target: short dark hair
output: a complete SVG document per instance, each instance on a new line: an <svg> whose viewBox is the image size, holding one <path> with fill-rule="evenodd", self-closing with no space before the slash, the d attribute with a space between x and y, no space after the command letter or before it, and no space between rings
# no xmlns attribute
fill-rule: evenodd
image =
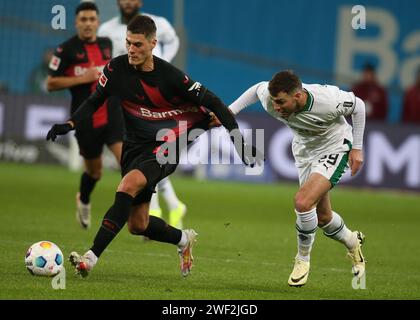
<svg viewBox="0 0 420 320"><path fill-rule="evenodd" d="M76 16L81 11L92 10L96 11L96 12L99 16L99 10L96 4L92 2L82 2L76 7L75 14Z"/></svg>
<svg viewBox="0 0 420 320"><path fill-rule="evenodd" d="M149 18L151 17L139 14L130 20L130 21L127 26L127 31L129 31L135 34L144 34L145 38L150 38L151 36L156 34L156 29L157 31L156 25L152 18Z"/></svg>
<svg viewBox="0 0 420 320"><path fill-rule="evenodd" d="M289 94L298 89L302 89L302 83L298 76L292 71L286 70L287 71L282 71L274 75L272 79L270 80L268 88L271 96L277 96L280 92L284 92Z"/></svg>

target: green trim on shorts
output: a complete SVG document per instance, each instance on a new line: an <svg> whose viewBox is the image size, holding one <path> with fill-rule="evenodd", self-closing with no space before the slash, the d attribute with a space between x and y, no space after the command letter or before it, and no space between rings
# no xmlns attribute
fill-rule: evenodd
<svg viewBox="0 0 420 320"><path fill-rule="evenodd" d="M349 157L349 152L348 152L344 155L343 155L342 159L339 164L337 168L332 176L329 180L332 186L331 188L333 188L340 180L345 171L345 169L347 165Z"/></svg>
<svg viewBox="0 0 420 320"><path fill-rule="evenodd" d="M349 153L352 149L352 143L346 139L344 140L344 144L347 144L349 147Z"/></svg>

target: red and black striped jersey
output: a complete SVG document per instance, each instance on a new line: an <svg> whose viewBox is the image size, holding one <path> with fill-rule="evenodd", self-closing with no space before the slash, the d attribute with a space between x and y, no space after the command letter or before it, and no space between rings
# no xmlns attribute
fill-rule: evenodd
<svg viewBox="0 0 420 320"><path fill-rule="evenodd" d="M192 80L183 72L164 60L154 56L154 70L149 72L139 71L129 64L127 54L114 59L105 67L97 87L97 93L105 98L109 96L118 96L121 100L125 121L128 139L134 142L145 142L156 141L156 135L162 129L171 129L175 134L175 139L181 134L186 133L195 128L208 129L208 110L201 106L202 98L206 90L200 83Z"/></svg>
<svg viewBox="0 0 420 320"><path fill-rule="evenodd" d="M81 40L78 36L74 36L57 47L49 65L49 75L53 77L61 77L59 76L73 77L80 76L84 74L88 68L95 67L101 72L105 65L110 61L112 52L112 43L108 38L98 37L95 42L88 42ZM72 97L71 106L71 114L73 114L79 107L91 94L95 90L97 82L96 81L89 84L85 84L74 86L69 88ZM102 126L106 124L108 120L108 115L106 105L102 105L95 113L89 121L94 128Z"/></svg>

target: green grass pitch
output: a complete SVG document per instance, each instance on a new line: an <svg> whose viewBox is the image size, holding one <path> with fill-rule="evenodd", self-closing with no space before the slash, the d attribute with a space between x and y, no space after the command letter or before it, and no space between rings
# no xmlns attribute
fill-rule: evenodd
<svg viewBox="0 0 420 320"><path fill-rule="evenodd" d="M420 198L418 194L409 194L346 189L338 186L332 193L333 208L342 215L350 229L361 229L368 236L364 251L367 261L366 290L353 290L350 262L342 245L327 238L319 230L313 250L309 281L304 288L289 288L287 282L296 250L295 219L293 208L293 197L298 185L290 184L257 185L223 182L197 181L193 179L177 177L172 179L179 197L189 206L185 221L186 227L192 227L200 234L194 250L195 264L191 275L184 280L180 275L178 258L175 246L153 242L144 242L141 238L130 235L125 227L103 255L91 275L85 279L75 278L70 264L66 261L66 290L52 290L51 279L31 276L24 266L24 253L32 243L42 240L49 240L58 244L66 257L73 250L83 252L89 248L103 215L112 203L119 176L117 172L105 172L92 197L93 209L92 228L88 231L81 230L75 219L75 195L80 175L59 167L21 165L0 163L0 299L256 299L420 299L420 257L419 253Z"/></svg>

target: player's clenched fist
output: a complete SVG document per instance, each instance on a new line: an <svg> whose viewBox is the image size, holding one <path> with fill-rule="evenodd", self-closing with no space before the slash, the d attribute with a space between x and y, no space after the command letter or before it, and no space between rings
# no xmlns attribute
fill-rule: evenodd
<svg viewBox="0 0 420 320"><path fill-rule="evenodd" d="M47 142L49 140L55 141L58 135L64 135L68 133L70 131L74 129L72 123L68 122L69 123L59 124L54 124L47 134L46 138Z"/></svg>

